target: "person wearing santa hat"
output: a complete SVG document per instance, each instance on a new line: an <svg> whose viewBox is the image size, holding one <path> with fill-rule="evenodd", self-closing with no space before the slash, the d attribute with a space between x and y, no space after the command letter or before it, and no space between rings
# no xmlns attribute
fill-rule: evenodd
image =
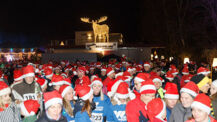
<svg viewBox="0 0 217 122"><path fill-rule="evenodd" d="M211 85L210 91L211 105L211 115L216 118L214 119L217 119L217 80L214 80Z"/></svg>
<svg viewBox="0 0 217 122"><path fill-rule="evenodd" d="M166 119L166 106L165 102L161 99L160 98L156 98L152 100L147 104L147 112L149 119L150 122L167 122Z"/></svg>
<svg viewBox="0 0 217 122"><path fill-rule="evenodd" d="M78 85L90 85L91 83L89 77L85 75L86 71L86 68L83 66L81 66L77 68L77 72L78 78L75 82L75 86Z"/></svg>
<svg viewBox="0 0 217 122"><path fill-rule="evenodd" d="M36 82L41 86L42 92L45 92L47 89L47 82L48 84L47 80L46 80L42 78L38 78L40 77L36 78Z"/></svg>
<svg viewBox="0 0 217 122"><path fill-rule="evenodd" d="M217 122L216 120L209 115L211 110L210 106L211 102L209 97L203 93L202 94L198 94L191 105L192 111L193 119L186 121L187 122Z"/></svg>
<svg viewBox="0 0 217 122"><path fill-rule="evenodd" d="M101 79L99 78L95 78L92 80L91 87L93 89L93 93L94 97L93 100L96 104L96 108L92 111L91 117L92 121L103 121L108 119L109 117L110 109L109 111L109 106L111 103L109 97L102 92L102 90L103 84Z"/></svg>
<svg viewBox="0 0 217 122"><path fill-rule="evenodd" d="M5 82L1 81L0 82L0 120L4 122L20 122L21 120L20 116L20 112L17 106L14 102L13 103L10 96L11 90L10 88Z"/></svg>
<svg viewBox="0 0 217 122"><path fill-rule="evenodd" d="M125 82L121 82L118 86L117 90L114 96L111 100L112 104L111 103L110 108L112 112L111 116L108 119L108 121L123 122L127 122L126 111L126 104L131 100L135 98L135 95L132 93L131 92L127 83Z"/></svg>
<svg viewBox="0 0 217 122"><path fill-rule="evenodd" d="M59 93L59 92L55 90L50 92L45 92L44 94L44 98L45 112L40 116L36 122L67 122L67 119L61 114L63 102L62 97Z"/></svg>
<svg viewBox="0 0 217 122"><path fill-rule="evenodd" d="M21 82L23 81L22 72L22 71L17 69L18 70L14 70L13 74L14 78L14 82L12 83Z"/></svg>
<svg viewBox="0 0 217 122"><path fill-rule="evenodd" d="M163 100L164 96L162 85L162 81L163 83L164 81L160 76L154 75L155 76L151 76L151 78L154 83L157 90L156 96L154 97L158 98L162 98Z"/></svg>
<svg viewBox="0 0 217 122"><path fill-rule="evenodd" d="M75 105L73 113L75 118L75 122L91 122L91 115L92 111L96 108L96 105L93 100L93 91L91 87L87 85L82 85L84 86L78 85L75 87L76 95L80 96L79 97L79 98Z"/></svg>
<svg viewBox="0 0 217 122"><path fill-rule="evenodd" d="M74 121L74 117L73 113L75 101L74 98L74 92L73 88L69 85L62 85L59 90L59 92L61 95L63 99L63 106L62 115L66 117L68 122L73 121Z"/></svg>
<svg viewBox="0 0 217 122"><path fill-rule="evenodd" d="M34 67L30 65L27 65L27 66L23 68L23 82L18 83L14 85L13 84L12 91L12 99L18 104L23 101L31 99L35 100L39 100L38 101L41 106L40 105L40 110L41 110L39 114L43 111L43 101L41 88L39 84L35 81L35 78Z"/></svg>
<svg viewBox="0 0 217 122"><path fill-rule="evenodd" d="M191 105L194 99L199 93L199 89L198 86L193 82L191 81L187 83L180 91L181 96L180 99L181 103L176 104L176 105L172 110L170 118L170 122L183 122L187 120L188 120L188 118L192 116L191 109Z"/></svg>
<svg viewBox="0 0 217 122"><path fill-rule="evenodd" d="M25 101L20 104L21 114L23 117L24 115L24 120L23 118L22 122L34 122L38 119L37 118L36 114L39 109L40 105L37 100L27 100Z"/></svg>
<svg viewBox="0 0 217 122"><path fill-rule="evenodd" d="M146 73L150 73L151 71L151 64L148 62L144 62L143 67L144 65L144 72Z"/></svg>
<svg viewBox="0 0 217 122"><path fill-rule="evenodd" d="M51 83L50 81L49 86L53 86L53 90L55 90L59 91L59 88L63 85L64 85L66 81L64 80L62 76L58 75L54 75L52 78Z"/></svg>
<svg viewBox="0 0 217 122"><path fill-rule="evenodd" d="M106 67L102 67L101 70L101 72L99 78L103 79L102 80L103 82L106 78L106 71L107 71Z"/></svg>
<svg viewBox="0 0 217 122"><path fill-rule="evenodd" d="M137 98L140 98L140 91L139 93L141 86L142 88L142 82L146 81L150 76L148 73L138 73L136 77L135 77L133 81L134 81L134 89L133 87L134 90L133 91Z"/></svg>
<svg viewBox="0 0 217 122"><path fill-rule="evenodd" d="M167 121L171 120L170 119L171 112L173 108L174 108L177 103L179 99L179 95L177 87L178 86L174 83L167 82L165 86L165 92L164 99L166 103L166 107L167 115L166 113L167 117Z"/></svg>
<svg viewBox="0 0 217 122"><path fill-rule="evenodd" d="M108 88L107 89L108 85L108 84L112 84L114 81L115 76L115 72L112 67L109 67L106 69L107 77L103 82L103 88L104 94L108 95L107 94Z"/></svg>
<svg viewBox="0 0 217 122"><path fill-rule="evenodd" d="M53 72L51 68L45 68L44 71L44 75L45 73L44 79L47 80L47 85L48 83L47 87L47 91L46 89L47 93L48 91L52 91L53 90L53 86L50 86L49 84L51 81L54 75L55 76L56 76Z"/></svg>
<svg viewBox="0 0 217 122"><path fill-rule="evenodd" d="M126 108L126 112L127 120L128 122L132 122L147 121L148 119L147 113L146 110L146 106L151 100L155 98L156 90L156 88L152 80L150 79L148 79L144 82L142 82L142 85L140 89L140 93L141 95L139 99L137 96L137 98L128 102Z"/></svg>
<svg viewBox="0 0 217 122"><path fill-rule="evenodd" d="M202 74L198 74L200 75L196 75L191 78L191 82L192 81L197 84L198 88L199 86L200 93L203 93L208 94L208 90L210 89L211 83L211 79L206 76Z"/></svg>

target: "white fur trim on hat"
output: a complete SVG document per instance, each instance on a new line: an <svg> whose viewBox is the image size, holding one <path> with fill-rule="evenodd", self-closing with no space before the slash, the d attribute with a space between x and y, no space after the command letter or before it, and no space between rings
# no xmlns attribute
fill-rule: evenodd
<svg viewBox="0 0 217 122"><path fill-rule="evenodd" d="M163 82L158 78L154 78L153 81L154 82Z"/></svg>
<svg viewBox="0 0 217 122"><path fill-rule="evenodd" d="M203 110L204 111L208 114L210 114L211 109L209 108L211 107L206 106L206 105L201 103L197 101L195 101L191 104L191 108L195 107Z"/></svg>
<svg viewBox="0 0 217 122"><path fill-rule="evenodd" d="M140 90L140 93L146 90L156 90L156 87L153 85L143 85Z"/></svg>
<svg viewBox="0 0 217 122"><path fill-rule="evenodd" d="M48 81L46 80L45 79L45 83L40 87L43 88L47 85Z"/></svg>
<svg viewBox="0 0 217 122"><path fill-rule="evenodd" d="M65 81L57 81L59 82L54 82L48 84L50 85L61 85L65 84Z"/></svg>
<svg viewBox="0 0 217 122"><path fill-rule="evenodd" d="M53 73L49 75L46 75L46 78L49 78L53 76Z"/></svg>
<svg viewBox="0 0 217 122"><path fill-rule="evenodd" d="M106 71L106 69L101 69L101 71Z"/></svg>
<svg viewBox="0 0 217 122"><path fill-rule="evenodd" d="M23 78L30 77L34 77L35 75L35 73L26 73L28 74L24 74L23 77Z"/></svg>
<svg viewBox="0 0 217 122"><path fill-rule="evenodd" d="M81 98L82 100L86 100L90 98L90 97L93 93L93 91L94 90L90 89L89 93L85 95L82 97Z"/></svg>
<svg viewBox="0 0 217 122"><path fill-rule="evenodd" d="M19 77L14 79L14 81L22 80L23 78L23 76L21 76Z"/></svg>
<svg viewBox="0 0 217 122"><path fill-rule="evenodd" d="M94 84L101 84L99 85L103 86L102 82L98 80L94 80L91 84L92 87Z"/></svg>
<svg viewBox="0 0 217 122"><path fill-rule="evenodd" d="M188 75L190 73L186 72L182 72L183 75Z"/></svg>
<svg viewBox="0 0 217 122"><path fill-rule="evenodd" d="M5 95L11 93L11 89L8 87L6 88L5 88L2 90L0 90L0 96Z"/></svg>
<svg viewBox="0 0 217 122"><path fill-rule="evenodd" d="M217 86L217 80L215 80L212 82L212 86L213 84L216 88Z"/></svg>
<svg viewBox="0 0 217 122"><path fill-rule="evenodd" d="M23 102L20 104L20 106L21 110L24 115L27 116L35 115L35 112L32 111L29 113L26 108Z"/></svg>
<svg viewBox="0 0 217 122"><path fill-rule="evenodd" d="M60 98L53 98L51 99L46 102L45 103L45 109L49 108L51 105L56 104L61 104L62 106L62 99Z"/></svg>
<svg viewBox="0 0 217 122"><path fill-rule="evenodd" d="M177 94L178 95L172 94L165 94L164 98L171 99L179 99L179 95Z"/></svg>
<svg viewBox="0 0 217 122"><path fill-rule="evenodd" d="M166 113L166 105L164 101L162 100L161 100L163 103L163 108L159 114L155 116L157 117L155 118L162 118L162 116L164 113L165 111Z"/></svg>
<svg viewBox="0 0 217 122"><path fill-rule="evenodd" d="M128 94L124 94L116 93L116 96L119 98L124 99L129 98L129 92Z"/></svg>
<svg viewBox="0 0 217 122"><path fill-rule="evenodd" d="M180 93L184 92L189 94L195 97L197 96L197 93L191 90L186 88L182 88L180 91Z"/></svg>
<svg viewBox="0 0 217 122"><path fill-rule="evenodd" d="M71 89L73 88L71 86L67 86L63 91L61 94L62 97L64 97L67 92Z"/></svg>
<svg viewBox="0 0 217 122"><path fill-rule="evenodd" d="M144 68L146 66L150 67L150 64L144 64Z"/></svg>
<svg viewBox="0 0 217 122"><path fill-rule="evenodd" d="M112 70L106 75L108 76L112 74L113 72L114 74L114 70Z"/></svg>
<svg viewBox="0 0 217 122"><path fill-rule="evenodd" d="M196 74L201 74L206 75L208 73L206 72L200 72Z"/></svg>
<svg viewBox="0 0 217 122"><path fill-rule="evenodd" d="M145 80L138 77L136 77L135 76L134 81L142 82L145 81Z"/></svg>
<svg viewBox="0 0 217 122"><path fill-rule="evenodd" d="M171 78L165 77L169 80L173 80L175 78Z"/></svg>

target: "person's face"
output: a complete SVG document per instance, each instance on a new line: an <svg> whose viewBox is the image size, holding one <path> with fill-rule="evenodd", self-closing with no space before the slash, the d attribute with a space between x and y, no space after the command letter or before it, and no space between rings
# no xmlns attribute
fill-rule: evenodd
<svg viewBox="0 0 217 122"><path fill-rule="evenodd" d="M176 99L165 99L167 107L172 108L170 109L174 108L177 103L178 100Z"/></svg>
<svg viewBox="0 0 217 122"><path fill-rule="evenodd" d="M185 92L181 93L181 99L180 99L183 106L186 108L190 107L193 101L193 98L187 93L183 93Z"/></svg>
<svg viewBox="0 0 217 122"><path fill-rule="evenodd" d="M202 110L198 108L194 107L192 109L192 113L194 118L196 122L203 122L207 120L208 120L208 114Z"/></svg>
<svg viewBox="0 0 217 122"><path fill-rule="evenodd" d="M42 88L42 92L45 92L47 88L47 85L46 85Z"/></svg>
<svg viewBox="0 0 217 122"><path fill-rule="evenodd" d="M115 73L113 73L108 76L112 79L116 78L115 77Z"/></svg>
<svg viewBox="0 0 217 122"><path fill-rule="evenodd" d="M151 100L155 98L155 94L141 94L140 99L147 105Z"/></svg>
<svg viewBox="0 0 217 122"><path fill-rule="evenodd" d="M211 95L214 95L217 91L217 87L216 87L213 85L211 85L210 91Z"/></svg>
<svg viewBox="0 0 217 122"><path fill-rule="evenodd" d="M60 69L56 69L55 72L56 74L60 74Z"/></svg>
<svg viewBox="0 0 217 122"><path fill-rule="evenodd" d="M118 99L121 103L122 104L126 104L127 100L125 99L118 98L120 99Z"/></svg>
<svg viewBox="0 0 217 122"><path fill-rule="evenodd" d="M65 97L64 95L65 100L69 101L73 100L73 89L72 88L70 89L66 92Z"/></svg>
<svg viewBox="0 0 217 122"><path fill-rule="evenodd" d="M4 94L6 95L2 95L3 104L9 104L11 100L10 94Z"/></svg>
<svg viewBox="0 0 217 122"><path fill-rule="evenodd" d="M208 93L208 91L210 87L210 85L208 83L206 84L199 89L204 93Z"/></svg>
<svg viewBox="0 0 217 122"><path fill-rule="evenodd" d="M150 69L150 67L148 66L144 66L144 70L147 71L151 70Z"/></svg>
<svg viewBox="0 0 217 122"><path fill-rule="evenodd" d="M106 75L106 71L101 71L101 75L104 76Z"/></svg>
<svg viewBox="0 0 217 122"><path fill-rule="evenodd" d="M161 86L161 82L154 82L156 89L159 89Z"/></svg>
<svg viewBox="0 0 217 122"><path fill-rule="evenodd" d="M62 85L57 85L53 86L54 89L58 91L59 91L59 90L61 86Z"/></svg>
<svg viewBox="0 0 217 122"><path fill-rule="evenodd" d="M54 104L48 108L47 112L50 117L55 120L57 120L59 116L61 113L62 109L62 105L57 103L55 104Z"/></svg>
<svg viewBox="0 0 217 122"><path fill-rule="evenodd" d="M141 86L141 83L139 81L135 80L134 83L134 87L135 85L136 90L140 90Z"/></svg>
<svg viewBox="0 0 217 122"><path fill-rule="evenodd" d="M25 80L27 84L31 84L34 80L34 77L32 76L30 77L26 77Z"/></svg>
<svg viewBox="0 0 217 122"><path fill-rule="evenodd" d="M94 83L92 89L93 87L93 91L94 95L98 95L100 92L102 88L103 87L99 84L95 83L95 85Z"/></svg>
<svg viewBox="0 0 217 122"><path fill-rule="evenodd" d="M82 78L84 74L82 71L77 70L77 74L79 78Z"/></svg>

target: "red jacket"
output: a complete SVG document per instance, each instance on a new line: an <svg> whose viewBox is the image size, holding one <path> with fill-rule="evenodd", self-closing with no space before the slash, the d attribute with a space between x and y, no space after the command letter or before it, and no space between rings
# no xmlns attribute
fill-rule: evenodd
<svg viewBox="0 0 217 122"><path fill-rule="evenodd" d="M107 77L103 82L103 86L105 86L107 88L108 83L114 80L109 77Z"/></svg>
<svg viewBox="0 0 217 122"><path fill-rule="evenodd" d="M216 120L210 116L209 115L210 121L211 122L217 122L217 120ZM190 119L192 120L188 120L185 122L195 122L195 119Z"/></svg>
<svg viewBox="0 0 217 122"><path fill-rule="evenodd" d="M82 78L78 78L75 82L75 85L90 85L91 84L90 80L88 76L83 76Z"/></svg>
<svg viewBox="0 0 217 122"><path fill-rule="evenodd" d="M136 90L134 88L133 92L136 96L136 98L140 98L141 94Z"/></svg>
<svg viewBox="0 0 217 122"><path fill-rule="evenodd" d="M139 99L141 98L136 98L136 99L129 101L126 106L126 114L128 122L139 122L140 114L141 116L140 112L142 113L145 118L147 118L147 114L145 113L147 113L145 108L146 104Z"/></svg>

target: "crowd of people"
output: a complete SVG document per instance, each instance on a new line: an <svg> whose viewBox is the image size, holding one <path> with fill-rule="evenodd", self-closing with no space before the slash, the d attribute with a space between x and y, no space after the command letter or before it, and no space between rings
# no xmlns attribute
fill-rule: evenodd
<svg viewBox="0 0 217 122"><path fill-rule="evenodd" d="M41 64L36 62L21 61L5 62L1 63L0 78L0 122L106 122L184 122L216 122L217 116L217 80L213 80L208 65L204 65L198 66L194 63L190 63L179 65L164 61L154 62L146 62L136 63L128 61L124 58L120 61L113 59L107 63L103 62L92 62L90 63L82 61L70 62L65 60L58 62L50 61L45 64Z"/></svg>

